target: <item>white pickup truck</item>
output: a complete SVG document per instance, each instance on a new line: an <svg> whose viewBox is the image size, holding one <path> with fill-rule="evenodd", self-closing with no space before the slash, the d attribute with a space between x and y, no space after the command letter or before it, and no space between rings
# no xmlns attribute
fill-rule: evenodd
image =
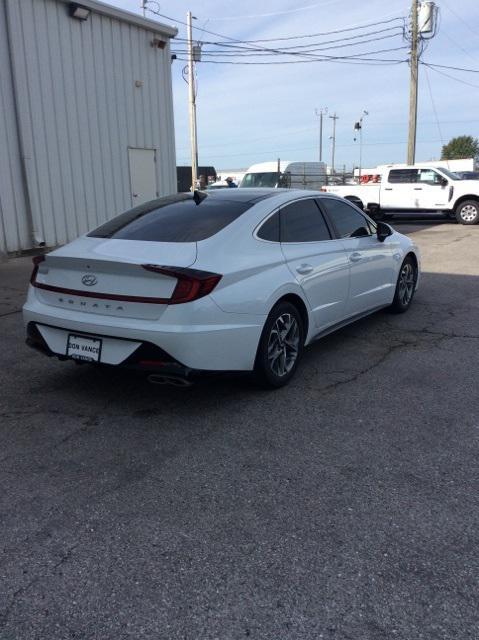
<svg viewBox="0 0 479 640"><path fill-rule="evenodd" d="M462 180L455 174L444 168L427 168L396 164L393 168L382 167L382 172L362 180L361 184L323 186L322 190L342 196L370 213L373 218L380 219L386 217L388 212L443 211L456 218L461 224L470 225L479 223L479 180Z"/></svg>

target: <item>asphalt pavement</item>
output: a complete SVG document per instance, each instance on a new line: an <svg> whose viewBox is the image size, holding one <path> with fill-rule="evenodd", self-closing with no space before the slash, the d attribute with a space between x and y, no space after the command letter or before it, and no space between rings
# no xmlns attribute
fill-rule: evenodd
<svg viewBox="0 0 479 640"><path fill-rule="evenodd" d="M243 378L204 380L189 389L153 386L129 372L97 369L49 359L25 347L20 310L31 267L27 257L0 264L0 640L214 640L318 640L458 640L479 638L479 358L479 227L464 227L438 218L392 222L396 228L411 235L422 248L423 280L409 313L397 316L379 312L318 342L307 350L299 372L289 387L273 392L260 391Z"/></svg>

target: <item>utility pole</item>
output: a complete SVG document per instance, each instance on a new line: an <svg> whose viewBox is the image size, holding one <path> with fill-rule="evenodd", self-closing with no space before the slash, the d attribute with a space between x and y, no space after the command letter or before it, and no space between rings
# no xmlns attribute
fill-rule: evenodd
<svg viewBox="0 0 479 640"><path fill-rule="evenodd" d="M319 118L319 162L322 162L322 154L323 132L323 114L327 114L328 112L328 108L321 108L320 110L316 109L315 108L315 113Z"/></svg>
<svg viewBox="0 0 479 640"><path fill-rule="evenodd" d="M412 0L411 19L411 39L410 68L410 89L409 112L409 131L408 140L407 165L413 165L415 161L416 143L417 116L418 94L418 30L418 0Z"/></svg>
<svg viewBox="0 0 479 640"><path fill-rule="evenodd" d="M364 117L369 115L369 111L364 110L359 120L355 123L354 128L354 132L358 132L359 138L359 181L361 180L362 162L362 147L363 139L362 135L363 123ZM353 140L356 141L356 136Z"/></svg>
<svg viewBox="0 0 479 640"><path fill-rule="evenodd" d="M336 135L336 120L340 118L338 117L335 112L333 116L329 116L333 121L333 133L331 137L332 141L332 149L331 170L331 174L334 175L335 171L335 157Z"/></svg>
<svg viewBox="0 0 479 640"><path fill-rule="evenodd" d="M192 167L191 190L195 192L198 175L198 155L197 146L196 113L195 67L193 53L192 26L192 15L189 10L187 13L187 27L188 49L188 76L189 98L190 137L191 149L191 163Z"/></svg>

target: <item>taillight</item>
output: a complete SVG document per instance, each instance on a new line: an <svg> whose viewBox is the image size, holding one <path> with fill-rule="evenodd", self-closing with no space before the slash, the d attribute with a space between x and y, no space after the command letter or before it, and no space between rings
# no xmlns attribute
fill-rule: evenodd
<svg viewBox="0 0 479 640"><path fill-rule="evenodd" d="M33 265L33 270L31 275L30 282L33 285L35 282L39 267L40 264L45 261L45 256L43 255L33 256L32 260L34 267Z"/></svg>
<svg viewBox="0 0 479 640"><path fill-rule="evenodd" d="M211 293L223 276L219 274L193 269L149 264L141 265L146 270L177 278L177 283L171 297L168 301L168 304L179 304L194 301Z"/></svg>

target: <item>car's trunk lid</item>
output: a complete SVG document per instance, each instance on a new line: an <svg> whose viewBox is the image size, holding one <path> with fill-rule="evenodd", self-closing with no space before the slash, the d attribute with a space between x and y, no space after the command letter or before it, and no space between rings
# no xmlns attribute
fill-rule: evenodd
<svg viewBox="0 0 479 640"><path fill-rule="evenodd" d="M54 306L89 313L146 319L158 319L166 307L176 285L176 278L144 269L141 265L152 264L187 268L196 261L196 243L169 243L84 237L47 255L45 261L40 264L36 277L37 292L42 302Z"/></svg>

